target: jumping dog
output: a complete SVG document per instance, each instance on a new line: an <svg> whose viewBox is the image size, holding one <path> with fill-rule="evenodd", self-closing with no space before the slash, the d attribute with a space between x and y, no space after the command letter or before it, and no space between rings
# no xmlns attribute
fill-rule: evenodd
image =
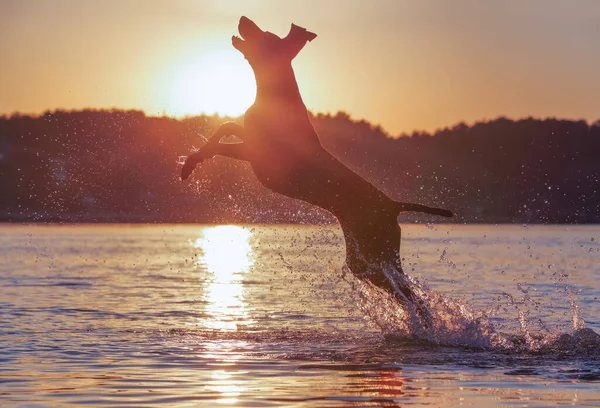
<svg viewBox="0 0 600 408"><path fill-rule="evenodd" d="M184 181L203 160L219 155L250 162L255 175L264 186L278 193L313 204L330 212L339 220L346 242L346 265L354 275L385 290L404 304L418 300L405 279L397 280L385 272L385 266L392 266L403 277L399 253L401 233L397 218L400 212L414 211L450 217L454 214L449 210L395 201L366 180L351 170L324 149L309 119L309 115L302 99L292 66L292 60L306 44L317 35L293 24L286 38L262 30L248 18L242 16L238 26L239 36L232 36L232 45L242 53L254 71L257 87L255 103L245 112L243 127L233 122L224 123L200 150L187 158L182 169L181 177ZM241 143L220 143L222 137L234 135L241 139Z"/></svg>

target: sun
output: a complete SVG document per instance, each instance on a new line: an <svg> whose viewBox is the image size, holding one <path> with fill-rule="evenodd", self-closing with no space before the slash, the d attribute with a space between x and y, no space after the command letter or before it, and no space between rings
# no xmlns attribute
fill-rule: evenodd
<svg viewBox="0 0 600 408"><path fill-rule="evenodd" d="M172 81L169 87L168 105L165 112L171 115L180 117L185 115L210 114L218 114L224 116L241 116L253 102L256 90L255 81L251 68L240 53L236 50L222 50L205 53L200 53L196 58L182 60L171 75Z"/></svg>

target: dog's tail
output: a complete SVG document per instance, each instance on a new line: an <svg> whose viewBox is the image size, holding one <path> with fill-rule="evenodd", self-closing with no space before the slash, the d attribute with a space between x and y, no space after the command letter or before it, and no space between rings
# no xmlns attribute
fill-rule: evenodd
<svg viewBox="0 0 600 408"><path fill-rule="evenodd" d="M412 211L425 213L447 217L452 217L455 215L452 211L445 209L416 204L409 203L397 202L397 208L398 212Z"/></svg>

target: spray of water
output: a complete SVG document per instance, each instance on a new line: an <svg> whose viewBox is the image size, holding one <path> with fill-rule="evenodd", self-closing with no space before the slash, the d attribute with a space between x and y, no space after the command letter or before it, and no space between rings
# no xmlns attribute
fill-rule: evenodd
<svg viewBox="0 0 600 408"><path fill-rule="evenodd" d="M585 326L584 321L579 317L578 308L572 295L570 299L573 325L571 333L535 333L531 331L526 312L519 311L518 319L519 327L517 333L505 333L498 331L490 321L492 311L475 312L466 305L449 297L431 290L417 280L399 271L390 265L378 265L373 267L384 267L387 278L395 280L395 288L407 285L416 297L408 301L401 293L389 293L367 281L356 279L346 268L344 275L358 295L358 302L368 321L378 327L387 338L397 341L427 343L437 345L490 349L505 351L543 353L547 352L580 353L597 353L600 348L600 335Z"/></svg>

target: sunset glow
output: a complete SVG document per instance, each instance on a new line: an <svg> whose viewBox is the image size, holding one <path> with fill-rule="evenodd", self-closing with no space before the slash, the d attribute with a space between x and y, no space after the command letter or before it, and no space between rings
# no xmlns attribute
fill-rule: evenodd
<svg viewBox="0 0 600 408"><path fill-rule="evenodd" d="M202 113L229 116L240 116L253 103L255 95L255 82L253 74L249 66L240 53L233 49L229 50L225 49L206 54L202 54L174 65L170 78L167 82L169 98L166 113L173 116L196 115Z"/></svg>
<svg viewBox="0 0 600 408"><path fill-rule="evenodd" d="M394 0L367 2L363 0L286 2L271 0L243 1L176 0L169 2L145 1L113 1L31 0L0 2L0 53L8 63L0 65L0 114L24 113L37 114L56 109L112 108L144 110L147 114L182 116L203 113L237 116L253 103L254 81L248 62L230 45L241 15L248 16L266 30L285 37L292 21L318 35L293 62L306 107L315 113L345 111L353 117L381 125L394 136L415 129L432 131L438 128L504 116L516 119L529 116L598 120L597 96L600 92L597 70L600 58L594 47L600 10L597 2L584 2L573 8L551 1L461 2Z"/></svg>

